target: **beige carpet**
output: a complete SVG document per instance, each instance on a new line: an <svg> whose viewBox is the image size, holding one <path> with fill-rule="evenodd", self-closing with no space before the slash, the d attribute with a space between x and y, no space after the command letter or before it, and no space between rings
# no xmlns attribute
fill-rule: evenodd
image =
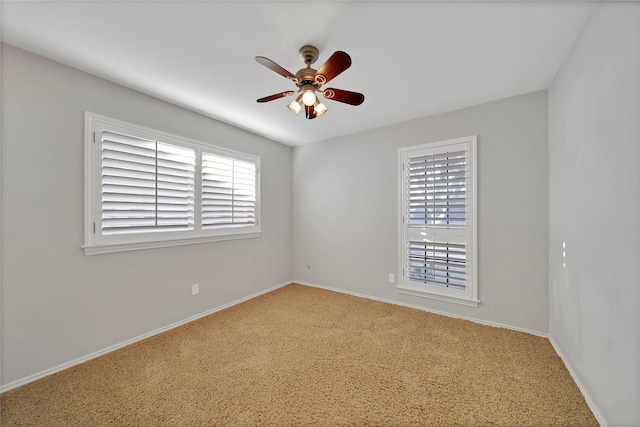
<svg viewBox="0 0 640 427"><path fill-rule="evenodd" d="M0 395L2 426L244 426L261 425L340 426L344 425L411 426L597 426L596 421L572 379L547 339L300 285L291 285Z"/></svg>

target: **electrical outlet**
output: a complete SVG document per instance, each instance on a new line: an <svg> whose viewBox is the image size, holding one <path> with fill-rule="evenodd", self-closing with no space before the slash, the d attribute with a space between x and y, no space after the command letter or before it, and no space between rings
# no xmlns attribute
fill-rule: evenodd
<svg viewBox="0 0 640 427"><path fill-rule="evenodd" d="M193 284L192 287L192 295L196 295L199 294L199 284Z"/></svg>
<svg viewBox="0 0 640 427"><path fill-rule="evenodd" d="M391 272L388 276L388 279L389 283L395 283L395 275L392 273Z"/></svg>

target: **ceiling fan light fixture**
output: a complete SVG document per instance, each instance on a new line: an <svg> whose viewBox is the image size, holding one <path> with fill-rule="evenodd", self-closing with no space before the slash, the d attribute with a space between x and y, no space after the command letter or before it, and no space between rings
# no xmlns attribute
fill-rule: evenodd
<svg viewBox="0 0 640 427"><path fill-rule="evenodd" d="M327 110L326 106L317 100L314 106L314 110L316 114L316 116L320 116L326 112Z"/></svg>
<svg viewBox="0 0 640 427"><path fill-rule="evenodd" d="M296 100L292 101L288 106L288 107L293 113L297 115L301 111L302 105L302 99L303 95L299 95Z"/></svg>
<svg viewBox="0 0 640 427"><path fill-rule="evenodd" d="M351 57L345 52L336 50L317 71L310 66L317 61L319 52L315 46L306 45L299 49L300 56L306 66L298 71L295 75L280 66L268 58L260 56L255 57L257 62L293 82L298 89L278 93L258 99L257 102L263 103L275 100L298 93L297 99L288 104L288 108L297 115L304 109L306 119L313 119L327 112L326 106L319 101L319 96L316 92L321 93L327 99L355 106L363 103L364 99L364 94L334 88L322 89L321 87L343 72L351 66Z"/></svg>
<svg viewBox="0 0 640 427"><path fill-rule="evenodd" d="M315 88L310 84L305 84L302 89L303 91L302 97L302 101L305 105L309 106L313 106L316 102L317 98L315 94Z"/></svg>

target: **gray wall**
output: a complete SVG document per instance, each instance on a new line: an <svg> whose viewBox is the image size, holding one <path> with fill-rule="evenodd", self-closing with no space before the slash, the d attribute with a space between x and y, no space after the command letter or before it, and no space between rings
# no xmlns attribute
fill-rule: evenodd
<svg viewBox="0 0 640 427"><path fill-rule="evenodd" d="M3 45L2 52L2 326L2 385L54 367L288 281L291 277L291 148L265 139L10 46ZM262 168L262 238L90 256L83 255L83 114L85 110L171 133L260 156ZM200 283L200 296L190 296L192 283Z"/></svg>
<svg viewBox="0 0 640 427"><path fill-rule="evenodd" d="M293 156L293 279L300 281L472 318L545 334L548 330L548 182L547 91L540 91L353 135L296 147ZM478 134L478 241L479 307L475 308L397 293L396 284L388 284L388 273L398 274L398 147Z"/></svg>
<svg viewBox="0 0 640 427"><path fill-rule="evenodd" d="M592 399L601 421L610 426L640 426L640 166L640 3L604 3L598 5L549 90L549 251L550 337L583 388Z"/></svg>

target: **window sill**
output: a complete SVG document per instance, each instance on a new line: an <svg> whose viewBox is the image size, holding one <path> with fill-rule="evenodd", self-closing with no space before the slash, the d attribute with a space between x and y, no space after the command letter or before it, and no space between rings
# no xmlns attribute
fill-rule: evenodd
<svg viewBox="0 0 640 427"><path fill-rule="evenodd" d="M260 237L261 231L239 234L212 236L171 240L147 242L140 242L104 245L88 245L82 246L86 256L110 253L122 252L158 248L180 246L213 242L219 241L256 238Z"/></svg>
<svg viewBox="0 0 640 427"><path fill-rule="evenodd" d="M479 300L463 298L460 298L452 296L438 294L412 289L410 289L398 286L397 288L399 293L414 296L432 299L442 301L464 305L474 307L478 307L480 302Z"/></svg>

